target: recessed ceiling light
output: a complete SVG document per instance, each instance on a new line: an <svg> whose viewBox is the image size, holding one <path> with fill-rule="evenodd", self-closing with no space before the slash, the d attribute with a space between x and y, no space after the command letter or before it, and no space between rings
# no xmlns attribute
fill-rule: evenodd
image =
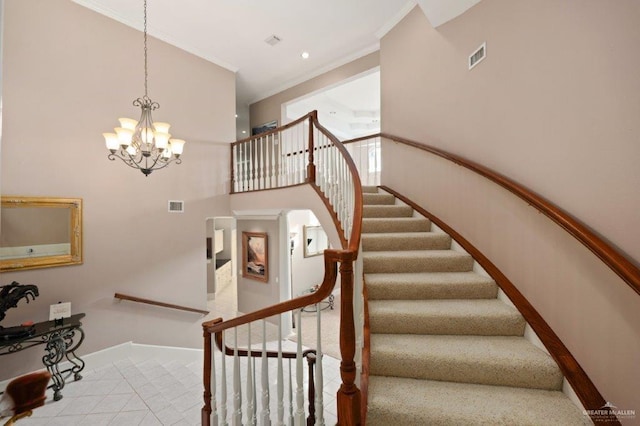
<svg viewBox="0 0 640 426"><path fill-rule="evenodd" d="M235 118L238 118L238 114L235 114Z"/></svg>
<svg viewBox="0 0 640 426"><path fill-rule="evenodd" d="M310 55L309 54L309 53L305 51L301 53L301 57L304 59L308 59Z"/></svg>
<svg viewBox="0 0 640 426"><path fill-rule="evenodd" d="M245 130L243 130L242 133L245 134L248 132Z"/></svg>

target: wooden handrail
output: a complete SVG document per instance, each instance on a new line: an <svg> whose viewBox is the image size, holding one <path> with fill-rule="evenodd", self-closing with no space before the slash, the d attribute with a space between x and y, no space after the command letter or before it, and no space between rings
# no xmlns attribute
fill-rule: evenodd
<svg viewBox="0 0 640 426"><path fill-rule="evenodd" d="M337 276L337 262L342 260L345 255L349 257L347 251L330 249L324 251L324 259L325 273L322 283L316 292L289 300L284 302L227 320L223 322L209 321L202 324L203 330L207 333L216 333L255 321L267 318L318 303L328 297L333 290Z"/></svg>
<svg viewBox="0 0 640 426"><path fill-rule="evenodd" d="M538 194L511 179L475 162L437 148L385 133L378 133L365 138L381 137L425 151L453 162L474 172L494 182L528 203L561 227L580 242L593 253L635 291L640 295L640 268L633 263L626 255L605 241L587 226L565 211ZM364 138L359 138L342 143L354 142Z"/></svg>
<svg viewBox="0 0 640 426"><path fill-rule="evenodd" d="M556 362L564 375L571 385L584 407L588 410L602 410L606 402L591 380L568 349L543 318L524 296L498 268L472 244L458 233L437 217L398 192L386 186L379 187L386 191L413 208L417 212L430 220L445 232L470 254L493 279L509 298L535 332ZM612 421L605 423L614 425L621 423ZM616 417L612 412L610 416Z"/></svg>
<svg viewBox="0 0 640 426"><path fill-rule="evenodd" d="M126 300L141 303L162 307L202 314L205 315L209 314L209 311L192 308L179 305L171 304L133 296L121 294L122 293L115 293L114 298L121 300Z"/></svg>
<svg viewBox="0 0 640 426"><path fill-rule="evenodd" d="M232 146L255 139L259 139L288 129L310 118L313 112L311 112L285 125L281 126L266 132L255 135L250 136L246 138L238 140L235 142L231 143Z"/></svg>

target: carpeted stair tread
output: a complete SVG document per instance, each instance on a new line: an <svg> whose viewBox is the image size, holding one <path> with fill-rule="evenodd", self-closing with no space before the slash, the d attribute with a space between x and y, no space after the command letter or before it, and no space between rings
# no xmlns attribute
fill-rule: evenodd
<svg viewBox="0 0 640 426"><path fill-rule="evenodd" d="M369 300L402 299L496 299L498 288L492 279L473 272L441 272L439 273L387 273L365 274L365 280L368 291Z"/></svg>
<svg viewBox="0 0 640 426"><path fill-rule="evenodd" d="M422 272L463 272L470 271L473 267L473 259L469 254L448 250L411 250L407 251L391 251L363 252L363 265L365 273Z"/></svg>
<svg viewBox="0 0 640 426"><path fill-rule="evenodd" d="M430 231L430 220L423 218L404 217L402 218L363 218L362 223L362 233L384 233L407 232L426 232Z"/></svg>
<svg viewBox="0 0 640 426"><path fill-rule="evenodd" d="M377 426L400 425L404 426L447 425L501 425L508 426L531 425L561 425L566 426L591 424L587 417L561 392L544 390L420 380L392 377L370 376L367 418L367 426Z"/></svg>
<svg viewBox="0 0 640 426"><path fill-rule="evenodd" d="M413 209L409 206L403 205L363 205L363 218L382 218L405 217L412 217L413 213Z"/></svg>
<svg viewBox="0 0 640 426"><path fill-rule="evenodd" d="M550 356L522 337L508 336L477 336L372 334L370 370L371 374L383 376L392 376L443 381L553 390L561 390L563 377L558 367Z"/></svg>
<svg viewBox="0 0 640 426"><path fill-rule="evenodd" d="M448 234L437 232L398 232L394 233L374 233L362 234L362 243L363 251L382 251L405 250L427 250L438 249L443 250L451 248L451 239Z"/></svg>
<svg viewBox="0 0 640 426"><path fill-rule="evenodd" d="M395 198L392 194L378 193L368 193L364 192L363 195L363 201L364 205L391 205L395 204Z"/></svg>
<svg viewBox="0 0 640 426"><path fill-rule="evenodd" d="M365 193L378 193L378 188L379 187L375 186L362 185L362 192Z"/></svg>
<svg viewBox="0 0 640 426"><path fill-rule="evenodd" d="M514 308L497 299L477 299L473 300L369 300L370 333L395 334L428 334L451 335L483 335L522 336L524 332L525 321L518 311Z"/></svg>

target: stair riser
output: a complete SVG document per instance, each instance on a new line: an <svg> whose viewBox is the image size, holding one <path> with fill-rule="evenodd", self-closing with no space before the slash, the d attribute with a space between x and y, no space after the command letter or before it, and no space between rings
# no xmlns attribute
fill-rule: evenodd
<svg viewBox="0 0 640 426"><path fill-rule="evenodd" d="M426 233L399 235L385 235L363 234L362 241L363 251L387 251L410 250L445 250L450 248L451 244L451 240L449 236L445 234Z"/></svg>
<svg viewBox="0 0 640 426"><path fill-rule="evenodd" d="M388 194L379 194L363 193L363 201L365 205L391 205L395 204L395 196Z"/></svg>
<svg viewBox="0 0 640 426"><path fill-rule="evenodd" d="M372 344L370 367L371 374L383 376L390 376L430 380L503 386L509 386L534 389L561 390L563 377L558 368L553 364L538 365L520 364L510 359L495 359L491 362L474 362L474 360L456 360L449 357L398 357L397 353L379 352Z"/></svg>
<svg viewBox="0 0 640 426"><path fill-rule="evenodd" d="M524 334L525 321L518 315L502 315L488 318L468 317L452 317L421 315L398 315L388 314L380 315L370 310L370 325L371 333L390 334L418 334L451 335L520 336Z"/></svg>
<svg viewBox="0 0 640 426"><path fill-rule="evenodd" d="M362 189L363 194L368 193L378 193L378 187L376 186L370 186L364 185L363 184Z"/></svg>
<svg viewBox="0 0 640 426"><path fill-rule="evenodd" d="M394 205L364 205L363 208L363 218L382 218L405 217L411 217L413 214L413 210L410 206Z"/></svg>
<svg viewBox="0 0 640 426"><path fill-rule="evenodd" d="M428 232L430 229L430 222L425 219L406 219L402 220L384 219L364 218L362 224L362 233L386 233L409 232Z"/></svg>
<svg viewBox="0 0 640 426"><path fill-rule="evenodd" d="M363 256L364 273L402 273L425 272L460 272L471 271L473 264L473 260L470 256L448 257L444 258L436 257L418 257L420 258L403 257L367 256Z"/></svg>
<svg viewBox="0 0 640 426"><path fill-rule="evenodd" d="M491 283L483 284L464 284L456 285L448 284L444 285L440 284L405 283L383 284L373 284L367 283L368 296L370 300L421 300L444 299L494 299L497 295L497 286Z"/></svg>

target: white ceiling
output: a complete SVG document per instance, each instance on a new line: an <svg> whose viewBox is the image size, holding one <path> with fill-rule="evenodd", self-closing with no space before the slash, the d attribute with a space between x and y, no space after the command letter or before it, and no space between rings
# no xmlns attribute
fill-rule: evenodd
<svg viewBox="0 0 640 426"><path fill-rule="evenodd" d="M379 50L379 39L418 3L432 24L436 26L462 13L480 0L324 0L320 2L307 0L147 0L148 33L153 36L226 68L236 73L237 105L241 106L239 121L248 128L247 105L269 96L371 52ZM72 0L76 3L142 31L143 0ZM264 41L274 34L283 40L273 47ZM300 58L303 51L309 52L309 59Z"/></svg>

